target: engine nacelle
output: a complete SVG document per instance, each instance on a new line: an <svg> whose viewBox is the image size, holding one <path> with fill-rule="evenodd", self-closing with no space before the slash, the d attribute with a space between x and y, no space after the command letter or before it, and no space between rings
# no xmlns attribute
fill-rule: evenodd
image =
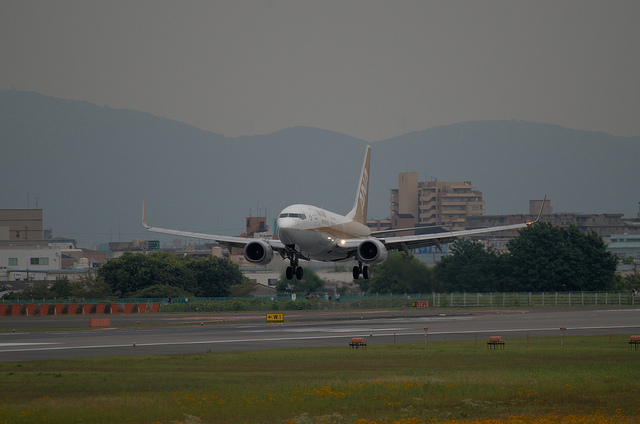
<svg viewBox="0 0 640 424"><path fill-rule="evenodd" d="M243 254L246 260L252 263L261 265L265 265L270 263L273 257L274 252L270 245L266 242L262 240L258 240L250 242L244 248Z"/></svg>
<svg viewBox="0 0 640 424"><path fill-rule="evenodd" d="M363 242L358 246L357 251L357 255L358 259L365 263L370 264L379 264L385 261L387 257L388 252L384 244L377 239L372 238Z"/></svg>

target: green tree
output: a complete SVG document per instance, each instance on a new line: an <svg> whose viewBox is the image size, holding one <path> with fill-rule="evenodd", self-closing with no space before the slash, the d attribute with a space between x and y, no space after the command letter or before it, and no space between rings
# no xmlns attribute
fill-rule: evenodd
<svg viewBox="0 0 640 424"><path fill-rule="evenodd" d="M479 292L502 291L506 290L509 273L505 257L494 249L485 247L482 243L462 239L454 242L451 246L451 254L444 257L437 265L434 271L437 289L441 292Z"/></svg>
<svg viewBox="0 0 640 424"><path fill-rule="evenodd" d="M67 299L72 297L73 289L68 277L64 276L64 277L56 279L56 281L51 285L50 289L54 297L62 299Z"/></svg>
<svg viewBox="0 0 640 424"><path fill-rule="evenodd" d="M229 297L250 297L253 292L258 284L258 283L247 279L243 283L231 285L229 288Z"/></svg>
<svg viewBox="0 0 640 424"><path fill-rule="evenodd" d="M16 293L16 299L53 299L55 296L49 287L47 281L34 281L31 285L27 287L20 293Z"/></svg>
<svg viewBox="0 0 640 424"><path fill-rule="evenodd" d="M519 235L508 242L510 268L513 278L512 291L594 291L611 289L614 283L614 275L618 259L607 250L601 237L594 232L584 234L573 225L567 228L555 227L548 223L540 223L521 230Z"/></svg>
<svg viewBox="0 0 640 424"><path fill-rule="evenodd" d="M180 288L189 292L195 293L197 284L196 279L196 275L197 261L201 261L205 259L191 257L187 255L173 255L166 252L158 252L151 255L148 255L151 263L151 268L155 273L153 274L154 278L152 284L167 285Z"/></svg>
<svg viewBox="0 0 640 424"><path fill-rule="evenodd" d="M193 271L195 279L195 287L193 291L196 296L203 297L229 297L229 288L234 285L241 284L247 280L241 272L238 266L226 258L222 258L210 256L206 259L196 259L190 266Z"/></svg>
<svg viewBox="0 0 640 424"><path fill-rule="evenodd" d="M434 288L431 270L423 263L414 257L398 252L391 252L385 262L380 265L373 266L371 270L371 276L369 280L358 280L358 283L363 291L370 293L424 293L433 292Z"/></svg>
<svg viewBox="0 0 640 424"><path fill-rule="evenodd" d="M99 278L95 278L88 276L87 276L71 282L72 292L72 297L76 298L93 299L104 299L116 297L119 297L118 294L113 292L108 284L103 280Z"/></svg>
<svg viewBox="0 0 640 424"><path fill-rule="evenodd" d="M112 259L101 266L98 271L98 275L111 287L112 291L121 293L125 298L128 294L149 286L155 284L158 273L158 269L153 269L154 264L151 255L135 254L126 251L120 258Z"/></svg>
<svg viewBox="0 0 640 424"><path fill-rule="evenodd" d="M640 288L640 275L628 275L624 276L616 273L615 276L613 285L612 290L627 291L631 292Z"/></svg>
<svg viewBox="0 0 640 424"><path fill-rule="evenodd" d="M244 277L237 265L224 258L211 257L204 259L171 254L161 252L148 255L127 252L122 257L111 260L101 266L98 272L99 280L103 281L110 287L112 292L119 293L125 297L130 297L144 289L156 285L175 287L201 297L224 297L228 296L230 286L243 283Z"/></svg>

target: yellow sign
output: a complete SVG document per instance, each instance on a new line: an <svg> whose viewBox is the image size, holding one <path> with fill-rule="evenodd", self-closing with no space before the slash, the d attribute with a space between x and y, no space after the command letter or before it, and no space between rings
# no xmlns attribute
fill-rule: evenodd
<svg viewBox="0 0 640 424"><path fill-rule="evenodd" d="M266 319L267 323L272 322L282 322L284 321L284 317L282 313L267 313L266 315Z"/></svg>

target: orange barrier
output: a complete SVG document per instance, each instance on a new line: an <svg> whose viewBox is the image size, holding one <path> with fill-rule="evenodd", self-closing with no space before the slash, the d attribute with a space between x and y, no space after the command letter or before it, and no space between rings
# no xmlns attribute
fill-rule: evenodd
<svg viewBox="0 0 640 424"><path fill-rule="evenodd" d="M108 318L91 318L90 321L90 325L91 327L95 327L99 326L106 327L110 326L110 319Z"/></svg>
<svg viewBox="0 0 640 424"><path fill-rule="evenodd" d="M160 313L160 302L144 303L109 304L101 303L96 304L86 303L81 304L75 303L37 304L33 303L21 305L0 303L0 317L5 316L21 316L19 315L33 316L39 314L40 316L51 315L63 315L67 314L72 315L80 313L85 314L104 314L108 313L112 314L123 313Z"/></svg>

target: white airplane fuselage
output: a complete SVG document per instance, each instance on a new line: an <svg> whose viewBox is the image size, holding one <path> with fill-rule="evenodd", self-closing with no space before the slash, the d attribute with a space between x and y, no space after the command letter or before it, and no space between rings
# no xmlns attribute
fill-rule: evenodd
<svg viewBox="0 0 640 424"><path fill-rule="evenodd" d="M333 261L344 259L346 255L344 251L339 248L340 241L355 238L365 238L370 236L371 232L368 227L345 216L310 205L296 204L284 208L277 219L277 230L280 241L287 246L293 246L301 253L310 259L321 261Z"/></svg>

